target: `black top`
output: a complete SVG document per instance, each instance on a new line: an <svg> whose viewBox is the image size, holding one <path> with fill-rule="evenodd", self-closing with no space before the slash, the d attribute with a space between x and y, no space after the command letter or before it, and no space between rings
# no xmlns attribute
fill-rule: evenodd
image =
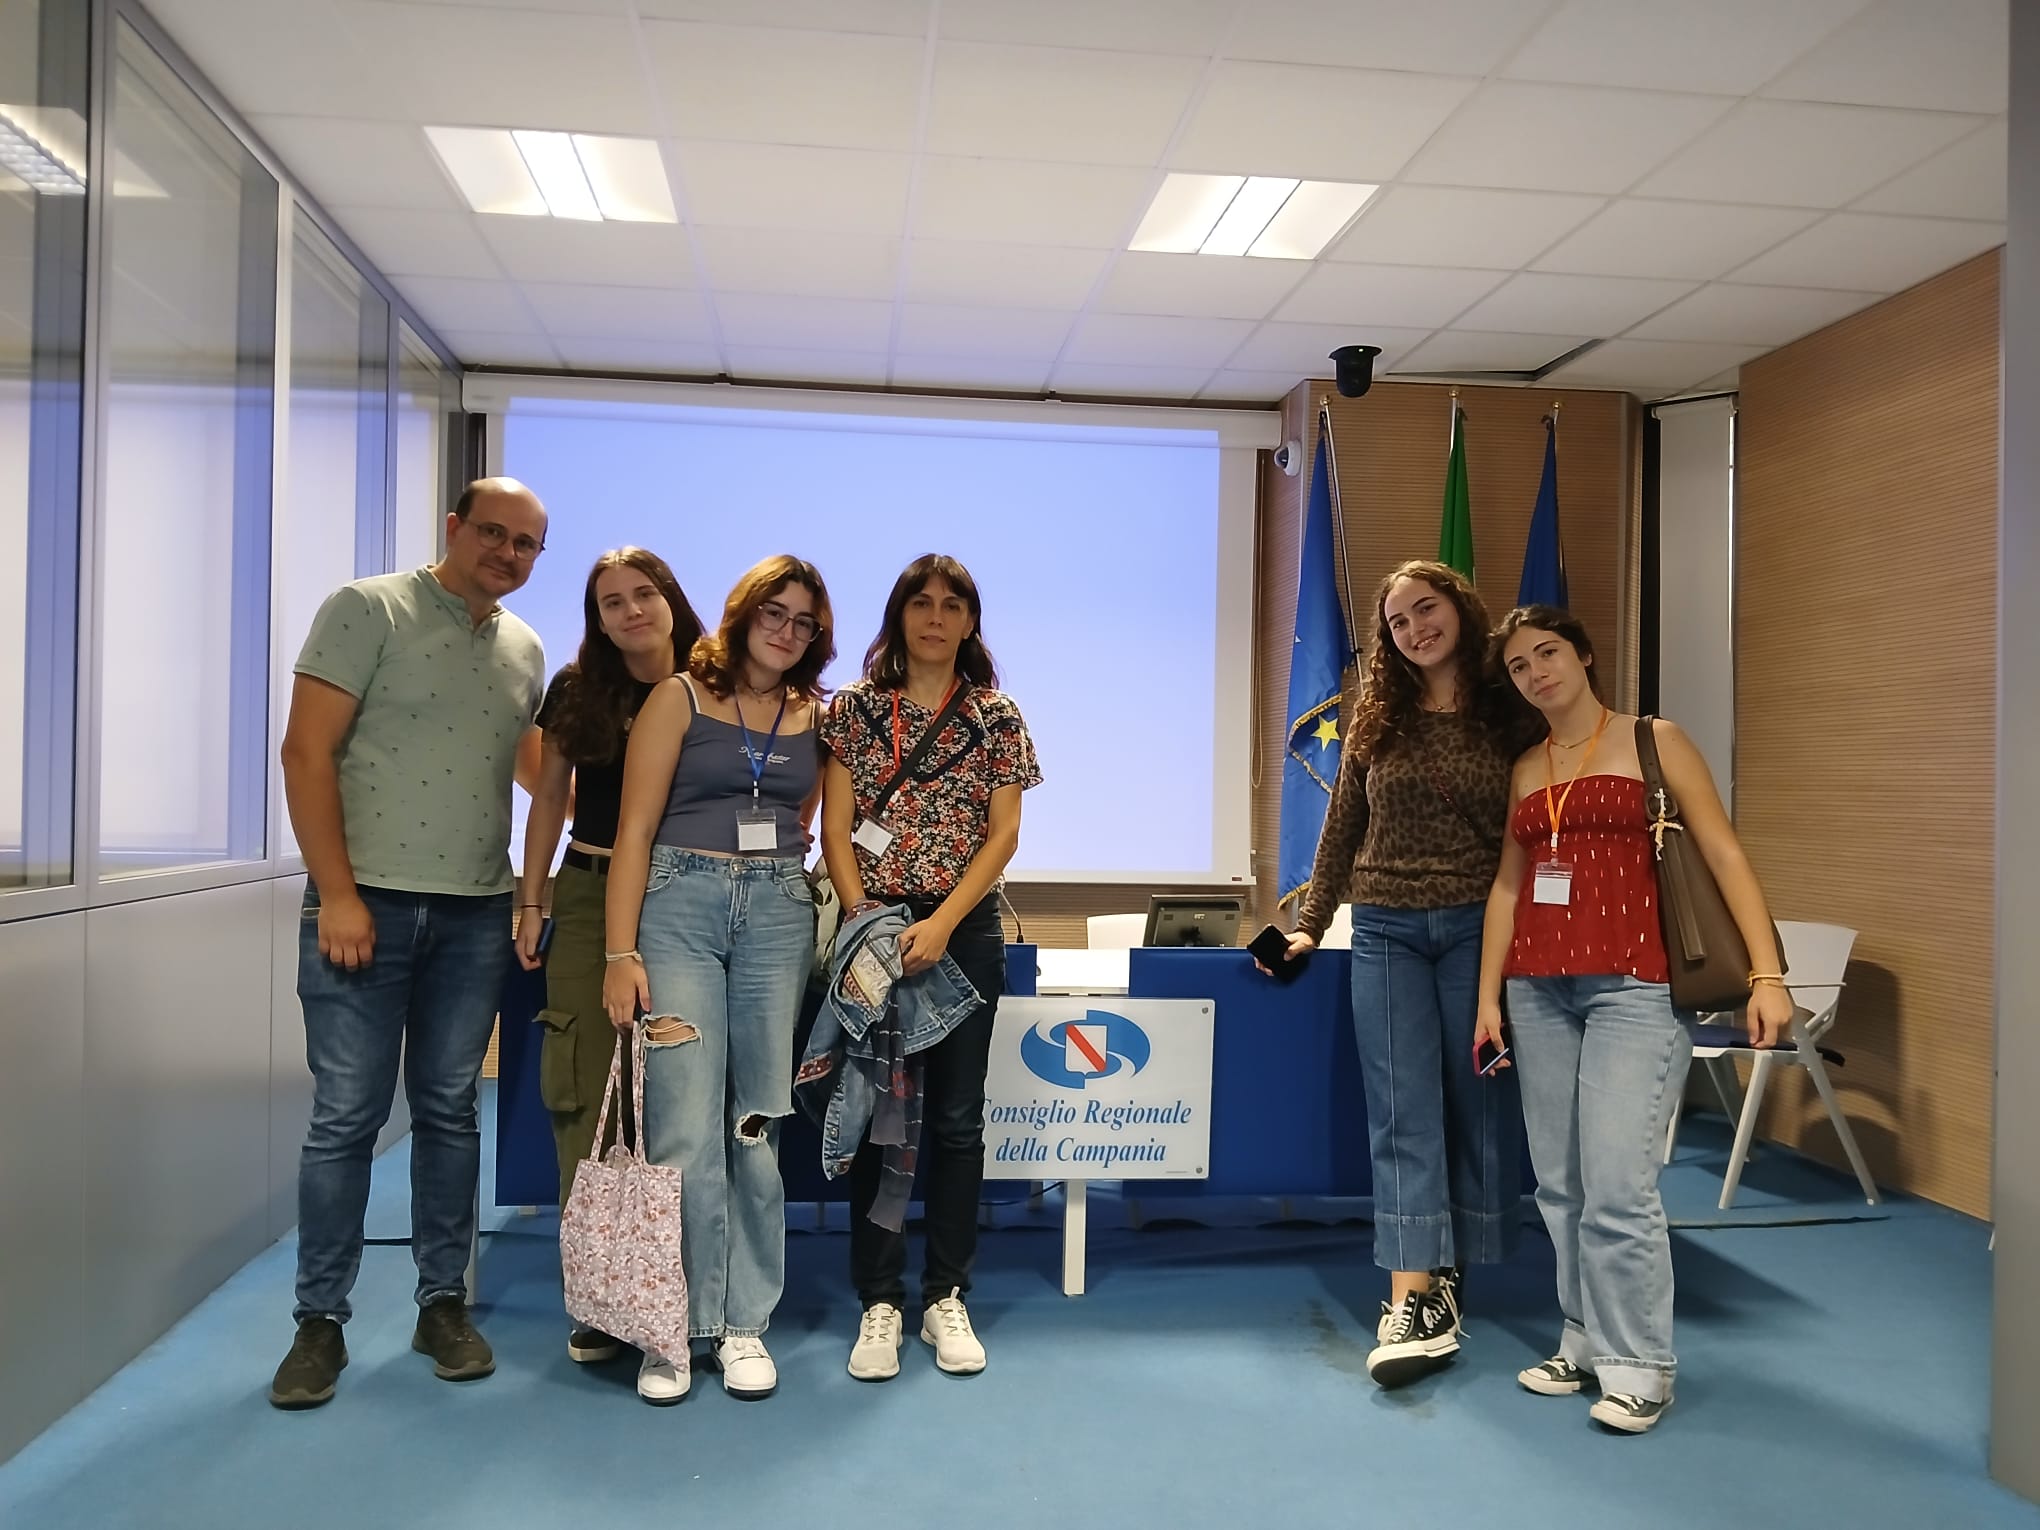
<svg viewBox="0 0 2040 1530"><path fill-rule="evenodd" d="M619 739L613 760L595 763L574 762L574 814L570 837L587 845L612 849L617 835L624 764L624 740ZM536 716L536 725L544 731L562 704L565 688L575 678L564 669L550 683ZM654 684L633 680L633 714L642 707L654 688Z"/></svg>

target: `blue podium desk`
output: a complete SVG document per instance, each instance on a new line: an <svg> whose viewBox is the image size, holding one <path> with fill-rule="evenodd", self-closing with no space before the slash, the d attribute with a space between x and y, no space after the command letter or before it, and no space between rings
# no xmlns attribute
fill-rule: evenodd
<svg viewBox="0 0 2040 1530"><path fill-rule="evenodd" d="M1348 952L1319 951L1294 983L1282 986L1258 973L1246 951L1140 948L1130 952L1129 997L1210 999L1215 1012L1210 1173L1204 1181L1142 1181L1127 1187L1144 1198L1167 1196L1366 1195L1370 1190L1366 1117L1351 1018ZM551 1205L557 1200L557 1172L548 1116L539 1095L536 1015L544 1006L544 975L513 966L501 1007L495 1199L498 1205ZM846 1200L848 1183L821 1175L819 1133L798 1111L782 1123L781 1160L789 1202ZM1033 994L1037 951L1031 944L1008 947L1008 994ZM1024 1196L1024 1182L988 1183L989 1196ZM1086 1001L1093 1007L1110 1007L1105 997Z"/></svg>

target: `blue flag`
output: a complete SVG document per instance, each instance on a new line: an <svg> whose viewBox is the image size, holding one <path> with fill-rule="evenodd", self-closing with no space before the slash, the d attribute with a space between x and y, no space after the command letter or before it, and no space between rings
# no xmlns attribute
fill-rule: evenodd
<svg viewBox="0 0 2040 1530"><path fill-rule="evenodd" d="M1541 479L1527 541L1517 600L1518 605L1541 603L1564 608L1568 606L1568 590L1560 534L1554 421L1546 418L1547 444Z"/></svg>
<svg viewBox="0 0 2040 1530"><path fill-rule="evenodd" d="M1304 532L1288 695L1289 724L1283 769L1278 864L1278 892L1283 904L1307 890L1317 846L1341 757L1338 712L1343 668L1352 656L1336 578L1331 484L1326 441L1321 431L1316 451Z"/></svg>

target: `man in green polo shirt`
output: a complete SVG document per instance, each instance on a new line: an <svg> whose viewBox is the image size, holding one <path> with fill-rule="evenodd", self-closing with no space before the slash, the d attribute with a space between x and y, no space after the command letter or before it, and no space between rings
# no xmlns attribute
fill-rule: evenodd
<svg viewBox="0 0 2040 1530"><path fill-rule="evenodd" d="M467 1316L464 1279L473 1233L479 1159L476 1088L511 950L511 789L518 753L543 693L546 663L537 633L497 603L525 583L544 544L546 511L528 488L501 477L470 484L446 522L446 554L436 566L355 581L327 598L299 657L282 755L287 803L309 876L302 913L298 983L316 1092L300 1165L296 1337L271 1386L277 1407L314 1407L330 1399L347 1357L341 1330L360 1260L373 1145L391 1110L401 1057L412 1122L413 1246L420 1311L413 1344L446 1380L477 1379L494 1371L492 1351Z"/></svg>

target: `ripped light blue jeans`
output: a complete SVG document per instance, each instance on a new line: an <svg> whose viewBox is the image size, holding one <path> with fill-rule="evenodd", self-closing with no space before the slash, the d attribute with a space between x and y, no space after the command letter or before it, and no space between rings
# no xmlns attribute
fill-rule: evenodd
<svg viewBox="0 0 2040 1530"><path fill-rule="evenodd" d="M690 1335L715 1338L763 1334L783 1290L785 1241L784 1190L778 1161L779 1119L792 1111L793 1033L816 939L812 891L797 857L721 857L655 844L637 941L647 971L652 1017L676 1017L694 1029L690 1038L648 1046L645 1071L645 1142L650 1160L682 1169L682 1261L688 1284Z"/></svg>

